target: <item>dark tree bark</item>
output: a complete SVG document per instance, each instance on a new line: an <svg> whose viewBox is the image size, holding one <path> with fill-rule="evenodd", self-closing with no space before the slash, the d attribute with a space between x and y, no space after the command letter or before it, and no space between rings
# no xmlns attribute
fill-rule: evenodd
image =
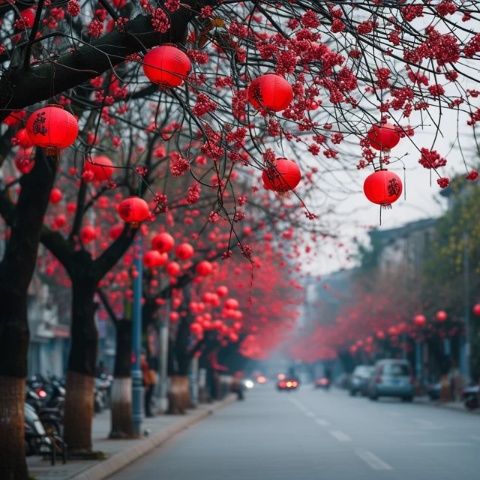
<svg viewBox="0 0 480 480"><path fill-rule="evenodd" d="M35 166L29 174L23 176L20 182L21 192L16 206L12 205L6 197L0 193L0 212L11 228L11 234L7 244L5 254L0 266L0 438L0 478L8 480L24 480L28 478L24 447L24 413L25 381L27 373L27 355L29 339L29 333L27 317L27 291L34 271L43 220L48 204L50 191L53 185L57 168L57 158L46 158L42 151L37 149Z"/></svg>

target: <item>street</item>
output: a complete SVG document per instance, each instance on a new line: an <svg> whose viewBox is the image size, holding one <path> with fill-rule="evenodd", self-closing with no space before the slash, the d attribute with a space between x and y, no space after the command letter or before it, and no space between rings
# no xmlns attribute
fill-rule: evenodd
<svg viewBox="0 0 480 480"><path fill-rule="evenodd" d="M382 479L403 480L478 480L480 476L480 416L427 405L409 404L394 400L381 400L373 403L367 399L349 397L347 392L335 390L328 392L313 389L310 385L303 386L298 392L276 392L272 384L258 387L248 393L246 402L236 402L205 421L179 434L175 439L146 456L111 478L122 480L140 479L191 480L317 480L378 480Z"/></svg>

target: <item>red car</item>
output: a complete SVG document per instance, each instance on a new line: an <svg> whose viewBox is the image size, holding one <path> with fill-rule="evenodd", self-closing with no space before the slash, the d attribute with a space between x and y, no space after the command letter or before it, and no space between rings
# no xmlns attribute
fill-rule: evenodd
<svg viewBox="0 0 480 480"><path fill-rule="evenodd" d="M299 386L300 385L299 381L295 378L284 378L286 379L282 379L277 382L277 390L282 391L287 391L296 390Z"/></svg>

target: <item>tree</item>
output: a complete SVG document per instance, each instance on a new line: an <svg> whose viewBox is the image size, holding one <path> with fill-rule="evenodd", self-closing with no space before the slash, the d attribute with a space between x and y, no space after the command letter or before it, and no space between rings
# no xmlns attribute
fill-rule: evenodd
<svg viewBox="0 0 480 480"><path fill-rule="evenodd" d="M131 146L136 140L145 141L145 133L155 131L179 146L172 162L172 176L189 172L201 186L216 187L216 202L203 212L206 218L222 216L233 225L244 218L244 207L255 202L267 210L279 205L298 217L301 211L313 221L323 210L314 198L316 190L328 199L328 190L319 179L318 172L352 168L352 150L359 168L379 168L394 160L388 152L375 152L365 132L385 119L397 125L401 135L413 141L416 126L423 126L428 117L439 132L443 111L451 109L474 126L480 119L474 88L480 47L476 24L480 7L476 3L457 0L427 1L403 4L387 1L363 4L333 0L329 2L240 2L173 0L140 2L140 6L126 0L49 2L24 0L0 5L0 76L0 118L8 123L2 129L2 151L18 129L11 120L46 100L78 110L82 128L94 134L90 142L83 137L76 145L79 164L88 161L97 136L118 143L108 128L121 123L132 127ZM185 48L195 67L183 87L172 89L145 84L139 70L143 51L166 42ZM285 190L285 179L276 167L280 156L298 157L308 190L289 200L273 202L273 194L257 199L254 191L245 204L237 195L236 180L241 170L262 188L259 173L267 186ZM253 85L248 99L247 88L256 77L268 72L285 77L292 87L293 100L280 115ZM79 253L64 255L76 284L75 305L87 289L89 300L94 297L94 288L120 255L114 254L92 277L90 268L76 271L82 257L92 266L88 251L80 248ZM419 148L421 165L436 172L446 163L433 144ZM212 177L196 177L190 166L197 157L205 156ZM88 301L82 314L91 324L93 301ZM117 253L127 248L122 240L111 244ZM235 200L228 210L223 202L226 194ZM20 474L9 470L7 477L24 478L25 468ZM94 333L92 329L85 340L93 349ZM438 172L438 184L445 187L449 181ZM46 242L59 238L44 230ZM23 350L17 348L18 362L24 364ZM32 256L25 258L25 268L32 269ZM171 116L168 127L156 128ZM91 125L107 125L101 133ZM133 234L127 227L123 238L131 238ZM291 148L282 153L287 141ZM34 224L39 227L40 211ZM304 204L309 199L315 208Z"/></svg>

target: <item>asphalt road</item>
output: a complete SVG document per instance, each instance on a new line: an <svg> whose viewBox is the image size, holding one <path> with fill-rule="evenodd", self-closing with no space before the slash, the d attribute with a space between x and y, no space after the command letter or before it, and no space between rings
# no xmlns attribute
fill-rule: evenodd
<svg viewBox="0 0 480 480"><path fill-rule="evenodd" d="M324 392L305 385L299 392L284 393L276 392L271 385L257 387L248 393L246 401L233 404L199 424L181 433L172 441L136 462L112 478L120 480L381 480L480 480L480 416L423 405L406 404L392 400L373 402L363 398L352 398L342 391Z"/></svg>

